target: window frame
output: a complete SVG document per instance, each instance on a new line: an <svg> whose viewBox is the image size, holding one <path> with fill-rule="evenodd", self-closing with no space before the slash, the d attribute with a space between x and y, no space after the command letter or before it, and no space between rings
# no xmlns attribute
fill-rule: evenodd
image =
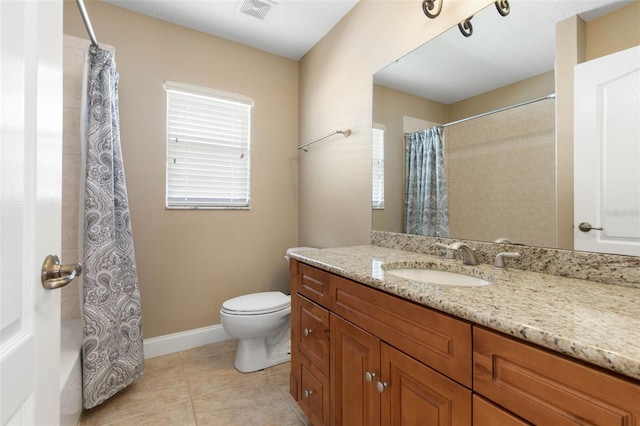
<svg viewBox="0 0 640 426"><path fill-rule="evenodd" d="M372 130L372 205L372 209L377 210L385 210L385 190L384 167L384 146L385 126L380 124L374 123ZM381 136L379 140L380 146L376 146L376 132L380 132ZM380 165L376 168L376 158L379 158ZM377 194L378 196L376 200L376 186L378 189Z"/></svg>
<svg viewBox="0 0 640 426"><path fill-rule="evenodd" d="M196 210L201 209L234 210L249 210L251 206L251 127L253 99L243 95L179 82L165 81L166 101L165 165L165 208L171 210ZM185 161L201 160L210 163L206 170L204 179L213 183L216 179L211 177L212 171L220 167L235 169L235 173L222 177L229 180L228 185L233 186L234 180L243 186L233 188L230 193L239 194L240 198L232 196L206 200L195 196L195 190L190 192L179 185L177 189L185 189L184 195L185 201L177 200L178 196L171 194L176 188L170 184L170 180L177 175L176 169L171 170L171 159L175 163L178 153L184 154ZM223 128L233 135L230 139L221 138L220 135L201 137L199 141L193 140L196 126L183 130L187 135L182 137L188 141L181 152L170 146L172 142L180 140L174 136L181 131L176 129L176 120L185 119L184 125L195 117L189 115L185 116L185 112L172 107L176 101L197 103L199 99L206 104L211 104L212 112L229 106L227 113L234 114L240 125L232 125ZM211 116L211 120L203 124L219 125L222 114ZM208 138L215 140L221 148L207 147L207 143L202 140ZM226 165L223 153L238 155L240 160L228 160ZM185 165L183 173L194 175L194 170ZM199 145L198 153L194 153L194 148ZM185 187L189 184L183 182L181 186ZM182 117L177 116L180 112L184 113ZM224 188L224 184L220 184L219 188Z"/></svg>

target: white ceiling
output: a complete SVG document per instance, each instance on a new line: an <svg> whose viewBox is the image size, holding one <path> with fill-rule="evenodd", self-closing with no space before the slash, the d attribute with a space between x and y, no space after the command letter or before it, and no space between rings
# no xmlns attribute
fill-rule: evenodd
<svg viewBox="0 0 640 426"><path fill-rule="evenodd" d="M359 0L177 0L102 0L108 3L146 15L257 48L264 51L295 60L299 60L308 51L341 20L343 16L351 10ZM264 7L268 8L272 6L265 18L261 19L239 12L242 6L258 12Z"/></svg>
<svg viewBox="0 0 640 426"><path fill-rule="evenodd" d="M555 58L555 26L558 21L579 14L586 22L635 0L564 0L560 1L528 0L509 0L511 12L507 17L500 16L493 4L475 15L471 21L474 32L469 38L464 37L456 26L435 39L429 42L375 74L374 83L449 105L469 97L552 70ZM446 13L447 0L445 0L442 13Z"/></svg>

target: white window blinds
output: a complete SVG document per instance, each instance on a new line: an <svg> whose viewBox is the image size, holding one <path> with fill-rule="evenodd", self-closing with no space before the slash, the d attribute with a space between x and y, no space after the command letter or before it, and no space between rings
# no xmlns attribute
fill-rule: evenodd
<svg viewBox="0 0 640 426"><path fill-rule="evenodd" d="M377 209L384 209L384 126L375 125L373 129L373 139L372 158L373 162L372 169L372 208Z"/></svg>
<svg viewBox="0 0 640 426"><path fill-rule="evenodd" d="M251 99L238 95L180 83L166 82L165 87L167 94L167 136L166 207L171 208L248 208L250 203L250 112L253 103Z"/></svg>

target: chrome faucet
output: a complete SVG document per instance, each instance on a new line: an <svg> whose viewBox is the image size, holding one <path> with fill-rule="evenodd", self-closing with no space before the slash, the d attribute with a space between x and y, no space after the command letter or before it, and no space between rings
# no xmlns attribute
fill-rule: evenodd
<svg viewBox="0 0 640 426"><path fill-rule="evenodd" d="M470 247L465 243L461 242L455 242L447 246L447 254L451 251L454 252L454 259L455 257L455 252L459 251L462 252L463 262L464 265L479 265L480 263L477 257L475 250Z"/></svg>

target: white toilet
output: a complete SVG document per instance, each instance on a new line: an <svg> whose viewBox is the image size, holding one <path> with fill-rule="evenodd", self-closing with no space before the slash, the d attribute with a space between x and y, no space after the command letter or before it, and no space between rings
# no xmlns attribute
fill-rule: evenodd
<svg viewBox="0 0 640 426"><path fill-rule="evenodd" d="M233 298L224 302L220 311L221 323L227 334L239 341L235 360L235 366L239 371L247 373L290 361L291 333L290 315L291 311L291 297L279 291L272 291L249 294ZM289 261L289 253L315 249L311 247L294 247L286 251L285 259Z"/></svg>
<svg viewBox="0 0 640 426"><path fill-rule="evenodd" d="M259 370L285 362L290 361L290 350L291 328L290 324L291 302L291 296L278 291L272 291L249 294L233 298L224 302L220 311L221 323L225 331L239 341L235 361L235 368L245 373Z"/></svg>

